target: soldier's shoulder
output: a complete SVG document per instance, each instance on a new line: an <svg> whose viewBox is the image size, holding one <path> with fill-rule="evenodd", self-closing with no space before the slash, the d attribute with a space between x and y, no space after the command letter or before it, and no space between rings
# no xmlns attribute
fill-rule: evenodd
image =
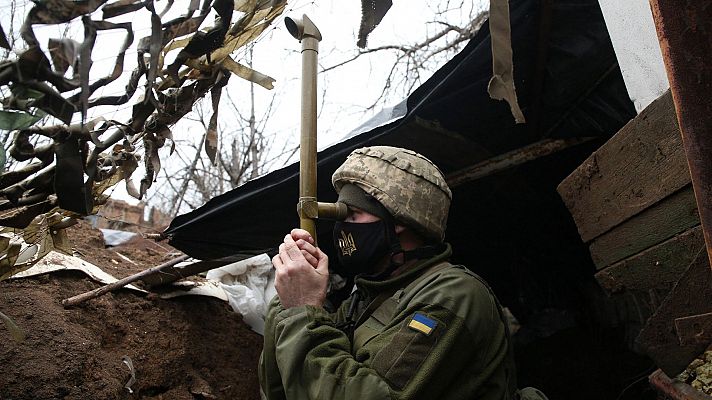
<svg viewBox="0 0 712 400"><path fill-rule="evenodd" d="M454 264L448 265L450 266L439 271L438 278L442 280L453 280L467 286L474 287L490 291L489 285L487 283L483 278L463 265Z"/></svg>
<svg viewBox="0 0 712 400"><path fill-rule="evenodd" d="M446 298L452 300L457 304L464 301L469 302L473 301L480 302L484 300L490 300L493 296L491 289L484 279L479 276L462 265L451 265L441 269L430 276L415 290L421 293L413 295L420 297L420 296L431 297L442 299Z"/></svg>
<svg viewBox="0 0 712 400"><path fill-rule="evenodd" d="M475 273L462 266L453 265L433 273L408 299L411 304L423 304L432 305L461 319L470 332L497 331L501 321L498 309L498 303L493 293L485 281Z"/></svg>

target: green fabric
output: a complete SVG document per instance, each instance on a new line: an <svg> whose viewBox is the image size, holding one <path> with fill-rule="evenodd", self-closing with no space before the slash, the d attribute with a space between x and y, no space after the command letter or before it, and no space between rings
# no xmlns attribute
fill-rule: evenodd
<svg viewBox="0 0 712 400"><path fill-rule="evenodd" d="M510 106L511 112L517 124L526 122L525 118L518 103L514 81L513 65L511 41L511 28L510 19L509 0L490 0L489 26L490 30L493 66L493 75L488 84L488 93L492 99L507 101Z"/></svg>
<svg viewBox="0 0 712 400"><path fill-rule="evenodd" d="M267 399L418 399L432 398L453 399L509 399L515 382L510 346L498 303L482 280L462 267L452 266L427 275L424 279L417 280L426 270L450 257L449 246L447 251L414 267L405 273L386 281L376 282L357 277L357 286L365 301L359 302L355 319L362 323L357 327L354 342L336 325L343 322L350 303L349 299L333 314L319 307L303 306L285 310L276 297L272 302L266 319L264 348L259 367L260 383ZM422 314L436 324L428 335L409 326L416 313ZM368 316L360 316L372 299L385 292L394 293Z"/></svg>

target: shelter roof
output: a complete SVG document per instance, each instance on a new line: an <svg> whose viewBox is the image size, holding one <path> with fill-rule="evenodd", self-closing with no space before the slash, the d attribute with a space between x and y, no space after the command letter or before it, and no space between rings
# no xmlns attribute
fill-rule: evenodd
<svg viewBox="0 0 712 400"><path fill-rule="evenodd" d="M569 0L540 3L551 5L543 9L538 1L510 0L514 75L519 102L527 119L527 124L515 124L507 103L490 99L486 89L493 70L489 29L487 22L465 48L394 109L385 110L343 140L318 153L318 201L336 201L330 181L333 172L353 149L371 145L390 145L410 148L431 158L449 178L474 169L474 174L457 182L450 223L446 237L453 238L463 234L479 215L472 208L490 207L489 212L507 212L500 200L478 204L472 200L489 196L502 178L514 176L532 187L532 199L535 203L555 192L555 185L577 166L588 154L636 114L628 95L597 0ZM238 254L255 254L274 248L286 232L299 225L296 210L299 168L295 163L257 179L212 200L198 209L175 218L166 232L172 245L194 257L205 259ZM328 251L331 246L331 225L321 221L317 227L320 244ZM555 156L542 157L541 148L558 144L561 151ZM516 168L517 160L531 160L535 158L543 161ZM489 164L497 164L482 176L476 169ZM528 208L520 208L522 213L537 212ZM528 201L520 193L519 201Z"/></svg>

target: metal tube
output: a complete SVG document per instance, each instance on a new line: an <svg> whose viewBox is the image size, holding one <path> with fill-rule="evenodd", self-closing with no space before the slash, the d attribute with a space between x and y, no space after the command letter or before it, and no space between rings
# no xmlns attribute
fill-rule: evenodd
<svg viewBox="0 0 712 400"><path fill-rule="evenodd" d="M710 263L712 267L712 102L709 97L712 90L712 0L649 0L670 85L687 158Z"/></svg>
<svg viewBox="0 0 712 400"><path fill-rule="evenodd" d="M309 232L316 242L316 222L302 211L310 208L311 203L316 203L316 188L317 122L317 67L318 43L322 38L317 26L304 14L301 19L285 18L285 23L290 34L302 43L302 90L301 113L300 158L300 172L298 212L300 217L300 227Z"/></svg>
<svg viewBox="0 0 712 400"><path fill-rule="evenodd" d="M343 203L338 202L332 203L318 202L318 218L322 218L340 221L346 219L348 212L348 207Z"/></svg>

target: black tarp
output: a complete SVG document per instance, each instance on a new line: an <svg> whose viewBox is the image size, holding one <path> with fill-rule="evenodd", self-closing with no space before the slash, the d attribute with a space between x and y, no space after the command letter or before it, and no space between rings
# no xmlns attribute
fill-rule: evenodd
<svg viewBox="0 0 712 400"><path fill-rule="evenodd" d="M583 137L588 136L609 137L636 114L623 81L597 0L569 0L553 2L549 12L543 12L538 1L510 0L515 82L520 105L529 121L536 121L536 129L531 123L515 125L507 103L490 99L486 90L492 69L489 29L487 23L464 49L407 98L407 111L404 117L351 138L321 151L318 156L318 197L320 201L335 201L330 182L331 174L354 148L376 144L394 144L409 147L430 157L433 148L409 144L407 124L416 118L432 121L473 141L493 155L501 154L545 138ZM213 199L198 209L175 218L165 233L170 237L170 244L196 258L206 259L238 254L259 253L276 246L290 229L298 225L296 206L298 195L298 164L292 164ZM461 189L471 198L458 199L457 192L450 217L457 216L458 222L449 224L447 238L461 237L464 232L452 230L470 229L469 210L479 206L470 199L490 194L492 187L482 188L480 184ZM580 153L535 171L550 197L551 188L580 162L592 149L588 147ZM328 253L331 229L329 222L319 222L318 229L320 243ZM439 148L440 156L434 157L445 174L454 170ZM549 29L541 29L540 15L545 15ZM545 37L545 45L539 45L539 37ZM530 185L536 182L525 176Z"/></svg>

